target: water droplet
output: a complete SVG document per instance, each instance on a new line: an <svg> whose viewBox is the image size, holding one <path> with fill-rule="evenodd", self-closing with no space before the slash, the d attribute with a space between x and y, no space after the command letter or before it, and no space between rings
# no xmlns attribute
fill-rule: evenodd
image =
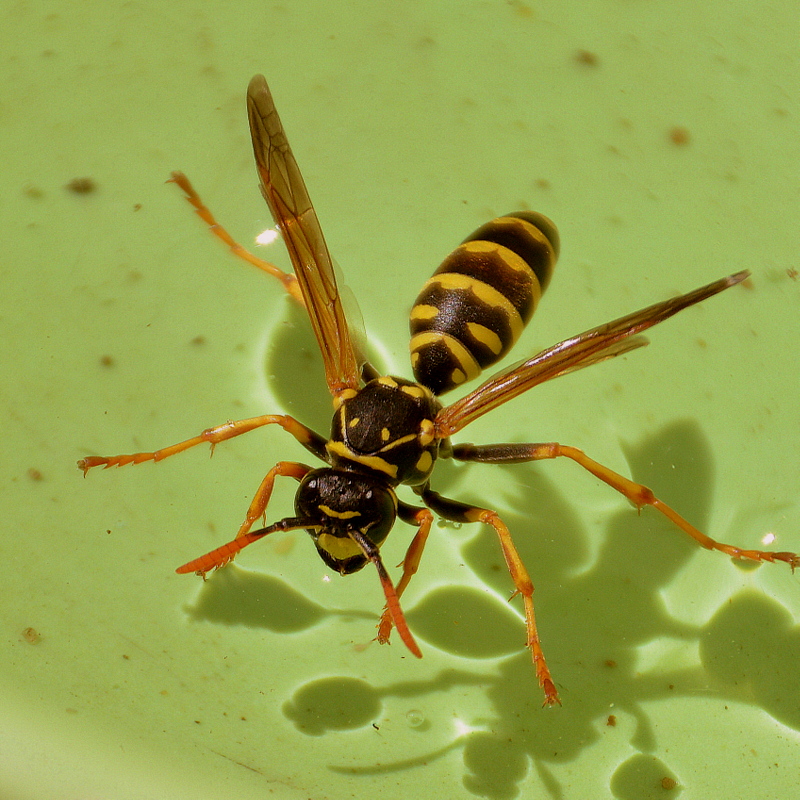
<svg viewBox="0 0 800 800"><path fill-rule="evenodd" d="M413 728L419 728L425 724L426 720L422 712L416 709L411 709L406 714L406 719L409 726Z"/></svg>

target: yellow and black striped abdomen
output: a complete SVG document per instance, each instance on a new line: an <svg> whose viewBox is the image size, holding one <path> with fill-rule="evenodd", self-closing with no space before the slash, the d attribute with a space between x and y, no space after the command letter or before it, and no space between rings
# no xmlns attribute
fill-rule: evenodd
<svg viewBox="0 0 800 800"><path fill-rule="evenodd" d="M439 395L475 377L485 368L495 363L510 350L534 312L542 293L548 284L558 255L559 241L557 228L546 216L533 212L516 212L495 219L479 228L448 256L424 287L411 312L411 360L416 380Z"/></svg>

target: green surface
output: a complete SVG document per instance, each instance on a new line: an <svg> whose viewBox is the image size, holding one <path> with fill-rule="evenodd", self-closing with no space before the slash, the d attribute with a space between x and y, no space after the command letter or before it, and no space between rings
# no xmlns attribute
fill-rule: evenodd
<svg viewBox="0 0 800 800"><path fill-rule="evenodd" d="M266 74L335 257L362 307L369 336L388 369L407 375L406 314L419 287L451 247L487 218L517 208L534 207L555 219L562 237L562 261L516 358L608 319L743 268L754 271L751 286L735 288L654 330L650 348L545 386L472 425L469 441L562 440L648 485L711 536L753 548L770 532L778 549L800 550L798 379L800 284L786 271L798 268L798 10L794 3L543 2L329 3L5 3L0 12L2 274L3 540L4 585L0 608L0 795L6 799L462 797L635 798L783 797L798 780L800 713L800 580L781 565L747 570L693 545L650 512L637 516L622 499L571 464L442 468L435 487L460 498L495 505L510 525L533 577L544 645L564 706L542 710L505 569L490 530L438 528L404 603L425 655L419 663L400 647L368 646L383 596L370 570L344 580L328 572L301 532L260 543L205 585L173 569L232 537L262 476L278 459L305 459L300 446L277 429L260 431L219 447L210 462L205 447L160 464L79 476L78 457L162 447L229 419L283 410L325 431L329 412L313 341L277 285L224 253L165 179L182 168L233 235L248 243L270 218L256 186L244 108L245 86L256 71ZM399 562L410 532L400 524L384 549L387 565ZM269 517L290 513L292 486L278 489ZM98 191L76 196L64 184L88 175ZM686 146L669 140L678 125L690 133ZM597 64L580 63L580 49L596 54ZM287 263L278 243L267 256Z"/></svg>

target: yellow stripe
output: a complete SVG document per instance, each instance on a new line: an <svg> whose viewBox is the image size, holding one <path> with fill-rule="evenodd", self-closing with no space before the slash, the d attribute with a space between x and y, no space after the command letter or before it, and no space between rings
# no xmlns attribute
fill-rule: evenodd
<svg viewBox="0 0 800 800"><path fill-rule="evenodd" d="M421 320L426 321L434 318L439 314L439 309L435 306L428 304L417 304L412 309L410 315L410 320Z"/></svg>
<svg viewBox="0 0 800 800"><path fill-rule="evenodd" d="M431 393L427 388L417 384L413 384L409 385L404 385L400 387L401 391L402 392L414 398L423 399L421 398L431 397Z"/></svg>
<svg viewBox="0 0 800 800"><path fill-rule="evenodd" d="M326 444L326 450L330 453L366 466L374 470L388 475L394 479L397 475L397 466L389 463L385 460L376 456L365 456L354 453L345 446L344 443L332 441Z"/></svg>
<svg viewBox="0 0 800 800"><path fill-rule="evenodd" d="M339 409L345 401L351 399L357 395L357 391L353 389L346 389L333 397L333 405L335 412Z"/></svg>
<svg viewBox="0 0 800 800"><path fill-rule="evenodd" d="M418 471L424 474L429 472L433 464L433 459L430 452L426 451L422 453L415 466Z"/></svg>
<svg viewBox="0 0 800 800"><path fill-rule="evenodd" d="M456 273L444 273L435 275L427 281L423 290L427 290L431 286L439 286L446 291L458 290L471 291L484 303L491 307L500 309L507 318L512 332L513 341L517 340L523 330L524 324L517 310L510 301L497 290L489 285L473 277Z"/></svg>
<svg viewBox="0 0 800 800"><path fill-rule="evenodd" d="M487 327L474 322L468 322L467 328L473 338L488 348L493 353L497 355L502 351L503 345L499 336L493 331Z"/></svg>
<svg viewBox="0 0 800 800"><path fill-rule="evenodd" d="M435 426L433 421L429 419L425 419L420 422L419 442L422 447L426 447L433 442L435 435Z"/></svg>
<svg viewBox="0 0 800 800"><path fill-rule="evenodd" d="M463 368L464 380L473 378L480 374L481 368L469 351L459 340L447 334L437 331L429 331L416 334L410 339L410 348L412 352L419 351L426 346L440 343L445 346L455 362Z"/></svg>
<svg viewBox="0 0 800 800"><path fill-rule="evenodd" d="M493 242L481 240L477 240L464 243L459 247L466 252L472 254L482 254L495 253L511 271L529 273L535 277L535 274L530 266L523 258L513 251L506 247Z"/></svg>

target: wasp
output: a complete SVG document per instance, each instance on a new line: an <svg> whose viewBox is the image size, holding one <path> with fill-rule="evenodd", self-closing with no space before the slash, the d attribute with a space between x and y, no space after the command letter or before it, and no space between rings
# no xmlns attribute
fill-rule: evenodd
<svg viewBox="0 0 800 800"><path fill-rule="evenodd" d="M510 213L481 226L452 253L425 284L411 311L411 360L415 381L380 374L367 360L349 324L325 238L263 75L252 78L247 93L247 111L261 190L287 248L294 270L293 276L251 254L221 228L182 172L171 175L199 216L234 253L274 276L306 308L321 354L334 412L329 436L320 435L289 415L271 414L225 423L158 451L106 457L88 456L77 463L82 471L161 460L206 442L211 446L271 424L282 428L325 465L319 469L299 462L279 461L264 477L233 540L179 567L176 572L204 575L228 563L243 548L272 533L305 529L323 560L332 570L345 576L373 563L386 599L375 638L387 644L393 627L412 654L422 656L406 621L399 601L419 566L435 515L455 523L484 523L495 530L516 594L522 597L529 649L546 706L561 703L537 633L531 578L515 546L510 530L494 510L444 497L431 488L430 477L438 458L489 464L511 464L563 457L572 460L626 497L636 507L653 506L702 546L739 559L800 564L795 553L742 549L707 537L645 487L598 463L577 448L557 443L453 444L450 438L480 417L543 382L626 353L647 344L642 332L688 307L743 282L750 274L745 270L581 333L499 372L456 401L445 406L439 398L499 361L517 340L549 282L560 248L556 226L541 213ZM417 529L403 559L401 577L395 586L382 561L379 551L397 518ZM295 515L254 530L255 521L264 518L277 477L290 477L299 483L294 503ZM418 500L413 505L398 498L396 488L406 484Z"/></svg>

